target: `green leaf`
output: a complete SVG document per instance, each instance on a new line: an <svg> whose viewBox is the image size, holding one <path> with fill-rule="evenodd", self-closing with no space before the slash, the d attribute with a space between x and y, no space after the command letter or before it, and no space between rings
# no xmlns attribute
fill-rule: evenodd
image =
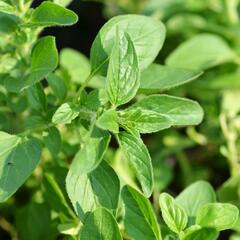
<svg viewBox="0 0 240 240"><path fill-rule="evenodd" d="M200 123L202 121L203 117L203 111L199 104L197 102L184 98L175 97L167 95L151 95L140 100L131 106L129 109L138 108L140 108L144 110L148 110L157 113L155 114L160 114L171 119L172 123L173 126L196 125Z"/></svg>
<svg viewBox="0 0 240 240"><path fill-rule="evenodd" d="M93 90L83 98L83 97L80 98L80 102L82 102L82 105L88 109L94 112L96 112L98 111L100 107L104 107L108 101L107 95L105 91L106 90L100 89L95 89Z"/></svg>
<svg viewBox="0 0 240 240"><path fill-rule="evenodd" d="M65 83L62 78L61 78L55 74L50 73L47 77L46 79L52 90L54 95L61 100L64 100L66 98L67 94L67 87Z"/></svg>
<svg viewBox="0 0 240 240"><path fill-rule="evenodd" d="M43 88L40 84L38 84L33 86L32 86L27 89L27 93L28 101L30 105L34 109L40 112L42 112L46 111L47 102L46 101L46 97Z"/></svg>
<svg viewBox="0 0 240 240"><path fill-rule="evenodd" d="M240 76L238 69L236 72L232 71L224 74L219 74L217 75L213 78L208 79L208 84L206 85L203 81L202 85L200 85L201 87L210 89L216 91L229 89L232 90L239 89L240 87L240 83L238 80Z"/></svg>
<svg viewBox="0 0 240 240"><path fill-rule="evenodd" d="M184 230L184 229L187 225L188 219L187 215L183 208L176 204L176 203L173 197L166 193L162 193L159 198L159 202L163 218L168 227L173 231L177 233L179 233Z"/></svg>
<svg viewBox="0 0 240 240"><path fill-rule="evenodd" d="M11 5L6 2L2 1L0 1L0 12L2 12L10 14L14 13L16 9L15 7Z"/></svg>
<svg viewBox="0 0 240 240"><path fill-rule="evenodd" d="M70 4L72 1L73 0L53 0L53 2L62 6L66 6Z"/></svg>
<svg viewBox="0 0 240 240"><path fill-rule="evenodd" d="M221 185L217 192L217 195L220 202L230 202L236 204L239 202L240 190L240 175L236 175L236 176L231 177L225 182Z"/></svg>
<svg viewBox="0 0 240 240"><path fill-rule="evenodd" d="M108 130L114 133L118 133L119 131L118 121L117 112L113 109L112 109L105 111L98 119L96 124L97 124L98 127L105 130Z"/></svg>
<svg viewBox="0 0 240 240"><path fill-rule="evenodd" d="M153 170L151 160L151 158L148 152L147 148L142 141L140 137L126 132L120 132L117 136L117 137L120 147L124 154L127 159L128 159L131 166L141 187L141 191L143 192L146 197L148 197L152 194L153 186Z"/></svg>
<svg viewBox="0 0 240 240"><path fill-rule="evenodd" d="M48 1L44 1L35 9L34 9L30 19L28 23L24 24L27 26L32 27L44 26L42 27L55 26L66 26L75 24L78 20L78 16L72 11L65 8L57 4Z"/></svg>
<svg viewBox="0 0 240 240"><path fill-rule="evenodd" d="M86 56L79 52L73 49L68 48L64 48L60 53L60 66L67 70L71 77L71 80L76 83L83 83L90 73L90 65L89 61Z"/></svg>
<svg viewBox="0 0 240 240"><path fill-rule="evenodd" d="M120 31L125 32L129 35L133 42L139 62L139 68L142 70L147 68L151 64L158 54L163 44L165 37L165 28L163 24L159 21L153 18L139 15L130 15L123 15L114 17L107 22L101 29L94 41L91 49L90 58L92 72L100 72L105 75L107 68L108 60L117 37L117 28Z"/></svg>
<svg viewBox="0 0 240 240"><path fill-rule="evenodd" d="M31 84L33 84L43 79L44 78L56 68L58 63L58 54L55 41L55 38L51 36L47 36L40 39L35 45L32 50L31 57L31 71L30 78L29 80Z"/></svg>
<svg viewBox="0 0 240 240"><path fill-rule="evenodd" d="M84 174L80 171L76 172L71 167L68 173L66 181L66 186L69 197L73 205L75 211L81 220L83 222L85 218L85 214L96 209L96 208L101 206L106 208L114 214L118 206L119 195L120 189L120 183L118 178L116 174L112 168L103 160L98 167L94 170L87 174Z"/></svg>
<svg viewBox="0 0 240 240"><path fill-rule="evenodd" d="M122 197L124 205L125 210L124 223L126 230L130 237L137 240L146 240L144 239L153 240L158 240L162 239L161 236L160 231L156 217L151 205L148 199L147 199L141 194L129 186L125 186L122 190Z"/></svg>
<svg viewBox="0 0 240 240"><path fill-rule="evenodd" d="M216 240L218 235L218 233L215 229L209 228L200 228L202 229L198 229L194 231L189 234L188 234L181 239L185 240Z"/></svg>
<svg viewBox="0 0 240 240"><path fill-rule="evenodd" d="M118 31L117 37L111 53L110 58L106 81L106 87L109 99L112 104L116 106L124 104L130 101L136 94L140 84L140 74L138 66L138 61L134 46L132 41L130 37L125 33Z"/></svg>
<svg viewBox="0 0 240 240"><path fill-rule="evenodd" d="M4 83L9 92L17 92L24 90L24 89L37 83L42 80L56 68L58 64L58 52L56 47L55 38L51 36L40 38L34 46L31 53L30 66L30 73L28 74L22 75L16 78L17 77L10 77L6 78Z"/></svg>
<svg viewBox="0 0 240 240"><path fill-rule="evenodd" d="M133 129L132 128L136 129L141 133L150 133L159 131L168 128L172 126L172 120L168 117L153 111L140 108L136 107L137 108L132 108L124 110L119 112L119 120L120 124L129 129Z"/></svg>
<svg viewBox="0 0 240 240"><path fill-rule="evenodd" d="M83 240L97 240L99 239L104 240L108 240L112 239L117 240L122 240L122 238L116 221L112 215L109 211L103 208L99 208L94 211L94 212L90 213L84 223L83 227L81 228L80 235L80 239Z"/></svg>
<svg viewBox="0 0 240 240"><path fill-rule="evenodd" d="M48 149L54 158L55 157L56 157L60 151L61 149L61 136L57 128L56 127L52 127L43 133L43 140L45 145Z"/></svg>
<svg viewBox="0 0 240 240"><path fill-rule="evenodd" d="M211 203L216 202L216 197L215 192L211 185L207 182L203 181L198 181L190 185L182 192L178 195L176 199L175 199L177 204L183 207L187 214L190 218L195 218L199 209L204 205L208 203Z"/></svg>
<svg viewBox="0 0 240 240"><path fill-rule="evenodd" d="M73 172L79 174L77 173L81 172L81 174L88 173L93 170L100 164L107 149L108 145L110 141L110 134L106 131L100 129L96 127L94 127L90 137L89 137L75 156L70 168Z"/></svg>
<svg viewBox="0 0 240 240"><path fill-rule="evenodd" d="M80 230L81 224L71 223L62 223L64 224L59 224L58 227L58 231L62 234L68 235L72 235L76 236L78 235ZM65 237L64 240L66 240Z"/></svg>
<svg viewBox="0 0 240 240"><path fill-rule="evenodd" d="M74 215L65 198L60 188L57 183L54 179L50 174L46 173L45 175L44 173L43 183L44 195L46 200L50 205L52 209L61 214L65 214L65 216L69 217L73 217Z"/></svg>
<svg viewBox="0 0 240 240"><path fill-rule="evenodd" d="M216 35L212 34L199 34L183 43L169 55L166 61L167 65L172 67L176 67L190 69L200 69L198 70L207 69L233 60L236 56L233 51L222 38Z"/></svg>
<svg viewBox="0 0 240 240"><path fill-rule="evenodd" d="M5 15L1 16L0 14L0 33L3 34L8 34L12 33L17 30L18 27L17 22L16 20L10 17L12 15ZM9 61L10 63L11 59L13 61L10 57L11 56L5 55L4 64L4 65L8 64L5 62ZM0 10L1 8L1 1L0 3ZM0 57L3 58L3 56ZM6 57L8 56L9 58ZM2 66L5 67L7 66ZM1 71L2 73L2 68Z"/></svg>
<svg viewBox="0 0 240 240"><path fill-rule="evenodd" d="M79 108L75 105L72 103L64 103L57 109L52 118L52 122L55 124L67 124L71 123L74 119L78 117L79 113Z"/></svg>
<svg viewBox="0 0 240 240"><path fill-rule="evenodd" d="M57 238L54 235L54 229L52 229L51 218L51 210L46 203L38 203L32 202L26 206L18 211L16 215L16 223L18 231L18 235L20 239L29 240L37 240L44 239L48 240Z"/></svg>
<svg viewBox="0 0 240 240"><path fill-rule="evenodd" d="M33 116L29 116L25 119L24 123L24 127L28 129L41 127L45 125L43 124L46 124L46 122L44 118L44 117L37 115L31 115Z"/></svg>
<svg viewBox="0 0 240 240"><path fill-rule="evenodd" d="M82 84L87 78L90 75L91 69L90 63L87 57L81 53L73 49L68 48L64 48L60 53L60 66L66 70L70 76L72 82ZM95 76L88 82L87 86L89 86L95 88L103 88L105 85L105 80L103 77L99 76Z"/></svg>
<svg viewBox="0 0 240 240"><path fill-rule="evenodd" d="M220 231L232 228L236 222L239 216L239 211L237 207L231 204L225 203L207 203L209 204L205 204L202 208L200 208L197 214L196 223L204 227L212 227Z"/></svg>
<svg viewBox="0 0 240 240"><path fill-rule="evenodd" d="M32 173L37 165L40 159L41 151L41 146L38 140L32 138L30 139L25 137L21 138L15 135L11 135L4 132L0 132L0 202L6 201L10 196L14 194L19 187L23 184Z"/></svg>
<svg viewBox="0 0 240 240"><path fill-rule="evenodd" d="M174 68L157 64L151 64L148 68L141 73L140 88L140 90L151 91L151 92L162 91L160 92L165 91L179 86L185 84L198 78L202 73L201 71L196 71L178 68Z"/></svg>

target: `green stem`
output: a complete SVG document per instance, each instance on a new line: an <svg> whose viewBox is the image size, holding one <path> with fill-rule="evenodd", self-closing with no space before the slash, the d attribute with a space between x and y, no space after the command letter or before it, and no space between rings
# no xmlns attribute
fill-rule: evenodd
<svg viewBox="0 0 240 240"><path fill-rule="evenodd" d="M183 179L183 184L185 187L190 183L191 183L192 178L191 175L191 167L189 163L189 161L186 155L183 151L179 151L181 152L176 153L176 155L179 165L181 169L182 175L184 176Z"/></svg>
<svg viewBox="0 0 240 240"><path fill-rule="evenodd" d="M237 24L239 20L239 17L237 9L239 2L239 0L225 0L227 14L229 21L230 24Z"/></svg>
<svg viewBox="0 0 240 240"><path fill-rule="evenodd" d="M89 75L79 89L76 94L75 100L73 101L77 102L79 99L83 90L87 87L88 84L95 74L95 72L90 73Z"/></svg>
<svg viewBox="0 0 240 240"><path fill-rule="evenodd" d="M160 220L160 216L159 214L160 210L159 201L159 197L160 193L156 190L154 190L153 193L153 205L156 215L157 219Z"/></svg>
<svg viewBox="0 0 240 240"><path fill-rule="evenodd" d="M227 118L226 114L222 113L220 116L220 123L222 131L227 143L228 153L227 159L229 164L231 175L231 176L235 176L240 174L240 163L238 158L237 141L236 131L234 129L231 125L230 123L229 126L227 122Z"/></svg>
<svg viewBox="0 0 240 240"><path fill-rule="evenodd" d="M90 81L102 67L109 59L109 57L107 57L95 70L91 72L82 85L78 91L77 90L75 101L77 102L81 96L82 91L85 89Z"/></svg>
<svg viewBox="0 0 240 240"><path fill-rule="evenodd" d="M1 228L10 234L12 240L17 240L17 232L13 225L4 218L2 217L0 217L0 228Z"/></svg>

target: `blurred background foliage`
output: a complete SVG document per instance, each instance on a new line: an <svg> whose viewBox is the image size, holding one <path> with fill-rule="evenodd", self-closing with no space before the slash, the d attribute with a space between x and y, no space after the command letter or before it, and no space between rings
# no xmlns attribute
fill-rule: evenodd
<svg viewBox="0 0 240 240"><path fill-rule="evenodd" d="M76 0L70 3L69 8L75 11L79 17L78 23L72 27L46 29L41 35L55 35L60 52L60 71L62 76L66 74L65 70L69 71L70 77L74 80L76 76L85 75L81 71L81 64L88 64L86 59L78 51L88 57L91 45L99 29L110 17L121 14L133 13L153 16L163 21L167 28L167 36L164 46L156 60L157 63L170 65L171 66L205 70L200 78L183 86L167 92L177 96L184 96L198 101L204 109L205 115L203 123L197 127L193 127L165 130L155 134L144 136L144 140L147 145L153 160L155 179L155 190L151 200L157 212L159 211L157 201L160 192L164 190L176 195L191 183L197 180L208 180L218 192L219 201L233 202L240 207L240 67L240 26L239 17L240 5L238 0L113 0L85 1ZM57 233L56 226L58 222L50 222L50 212L45 203L29 203L32 196L41 198L38 194L39 183L36 179L39 173L35 171L35 176L29 179L25 185L6 203L0 206L0 239L5 240L14 238L17 228L24 239L54 239ZM115 149L115 142L107 153L106 157L122 175L128 178L131 174L131 170L121 162L121 153ZM63 155L70 161L77 149L74 136L67 136L62 146ZM65 189L64 182L67 168L59 167L50 170L63 190ZM240 240L240 223L237 223L234 235L230 231L221 235L220 239L227 239ZM0 127L7 130L9 122L5 115L0 112ZM25 104L19 100L13 104L17 109ZM36 233L31 227L33 223L39 226ZM34 1L33 6L38 6L41 1ZM64 50L64 48L71 48L76 50ZM21 226L28 224L29 229ZM68 88L75 88L69 84ZM43 167L48 170L48 165ZM41 213L41 219L37 218ZM209 62L212 56L213 61ZM69 61L70 57L74 61Z"/></svg>

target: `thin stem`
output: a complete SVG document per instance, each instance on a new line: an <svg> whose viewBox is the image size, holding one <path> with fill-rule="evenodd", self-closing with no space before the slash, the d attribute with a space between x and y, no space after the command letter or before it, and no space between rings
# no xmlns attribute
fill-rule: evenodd
<svg viewBox="0 0 240 240"><path fill-rule="evenodd" d="M153 193L153 205L156 215L157 219L160 220L159 214L160 210L159 201L159 197L160 193L156 190L154 190Z"/></svg>
<svg viewBox="0 0 240 240"><path fill-rule="evenodd" d="M109 57L107 57L95 70L91 72L82 85L78 91L77 90L75 101L77 102L81 96L82 91L85 89L90 81L102 67L109 59Z"/></svg>
<svg viewBox="0 0 240 240"><path fill-rule="evenodd" d="M189 161L185 153L186 152L181 151L177 153L176 154L176 155L179 165L181 169L181 171L184 177L183 180L183 185L186 187L190 182L191 184L191 178L192 180L191 174L192 170L191 172L191 167L189 163Z"/></svg>
<svg viewBox="0 0 240 240"><path fill-rule="evenodd" d="M239 20L239 17L237 9L239 2L239 0L225 0L226 8L227 13L230 25L231 24L237 24Z"/></svg>
<svg viewBox="0 0 240 240"><path fill-rule="evenodd" d="M4 230L9 233L12 239L13 240L17 240L17 232L13 225L4 218L2 217L0 217L0 227Z"/></svg>
<svg viewBox="0 0 240 240"><path fill-rule="evenodd" d="M222 131L227 143L228 153L227 157L230 169L231 175L232 176L239 175L240 171L240 163L238 158L237 141L236 131L234 129L231 125L230 123L229 126L227 122L227 118L226 114L222 113L220 116L220 123Z"/></svg>
<svg viewBox="0 0 240 240"><path fill-rule="evenodd" d="M90 73L89 75L79 89L76 94L75 102L77 102L79 99L83 90L87 87L88 84L95 74L94 72Z"/></svg>

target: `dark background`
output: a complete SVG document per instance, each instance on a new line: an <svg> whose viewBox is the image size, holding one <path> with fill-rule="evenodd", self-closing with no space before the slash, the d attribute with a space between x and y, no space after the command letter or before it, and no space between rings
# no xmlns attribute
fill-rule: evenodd
<svg viewBox="0 0 240 240"><path fill-rule="evenodd" d="M67 7L74 11L79 17L79 21L75 25L68 27L64 27L46 28L42 34L43 35L53 35L56 37L57 45L59 50L65 47L70 47L78 50L83 53L87 56L89 56L90 48L93 41L99 30L106 21L102 13L103 7L102 3L83 1L79 0L75 0ZM42 1L38 0L34 2L33 7L38 6Z"/></svg>

